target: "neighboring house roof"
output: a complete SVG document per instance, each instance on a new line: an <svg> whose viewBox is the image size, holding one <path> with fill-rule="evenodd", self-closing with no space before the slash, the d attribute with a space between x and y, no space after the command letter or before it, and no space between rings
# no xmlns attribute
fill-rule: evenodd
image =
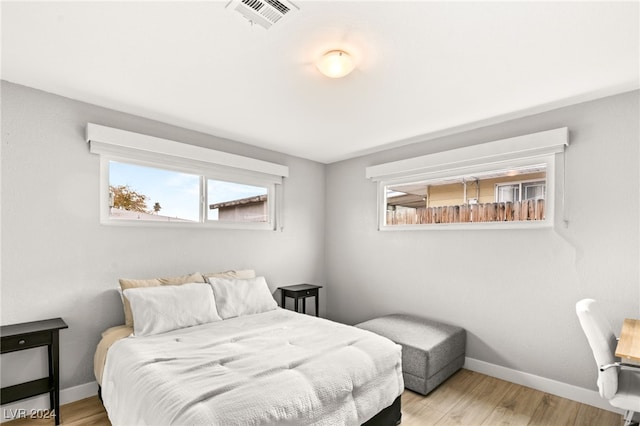
<svg viewBox="0 0 640 426"><path fill-rule="evenodd" d="M256 196L224 202L212 204L209 205L210 210L228 207L232 207L242 205L248 205L253 204L262 203L267 201L267 194L264 195Z"/></svg>
<svg viewBox="0 0 640 426"><path fill-rule="evenodd" d="M136 220L156 221L175 222L194 222L187 219L183 219L176 217L172 217L135 211L131 211L112 207L110 210L110 217L113 219Z"/></svg>

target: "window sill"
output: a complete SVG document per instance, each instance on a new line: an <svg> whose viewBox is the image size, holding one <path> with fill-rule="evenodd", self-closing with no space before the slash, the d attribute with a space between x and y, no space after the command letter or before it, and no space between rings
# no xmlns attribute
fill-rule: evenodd
<svg viewBox="0 0 640 426"><path fill-rule="evenodd" d="M488 222L466 223L452 223L430 224L400 225L385 225L380 227L380 231L438 231L461 230L469 231L470 230L489 230L536 229L553 228L553 222L545 220L543 221L537 221L516 223L512 222Z"/></svg>
<svg viewBox="0 0 640 426"><path fill-rule="evenodd" d="M200 222L190 222L178 221L174 222L166 221L123 220L116 220L104 219L100 221L100 225L119 227L133 227L156 228L174 228L207 229L219 229L242 230L252 230L275 231L275 226L271 223L224 223L222 222L218 223L208 222L204 223Z"/></svg>

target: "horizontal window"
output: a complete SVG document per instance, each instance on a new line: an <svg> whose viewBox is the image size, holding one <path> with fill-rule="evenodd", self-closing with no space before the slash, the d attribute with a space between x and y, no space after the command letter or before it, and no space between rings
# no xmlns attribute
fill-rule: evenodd
<svg viewBox="0 0 640 426"><path fill-rule="evenodd" d="M101 155L101 222L107 224L133 225L200 226L246 229L271 229L282 228L281 220L277 220L277 203L283 176L288 176L288 167L152 137L89 124L87 137L91 145L91 151Z"/></svg>
<svg viewBox="0 0 640 426"><path fill-rule="evenodd" d="M385 185L386 203L385 225L443 224L485 222L510 222L544 220L544 189L546 185L546 164L540 164L518 169L495 170L487 172L432 180ZM525 179L536 179L531 182L512 182L515 177ZM521 198L523 190L530 198Z"/></svg>
<svg viewBox="0 0 640 426"><path fill-rule="evenodd" d="M563 155L568 133L566 128L488 143L370 167L366 171L366 175L378 183L379 229L436 229L502 227L533 227L553 225L556 190L560 191L560 185L555 181L556 155Z"/></svg>
<svg viewBox="0 0 640 426"><path fill-rule="evenodd" d="M266 184L260 186L237 182L210 179L203 176L155 167L151 167L119 161L109 161L109 220L187 223L201 223L201 212L206 210L206 222L232 223L270 223L269 194L273 192L270 185ZM206 182L206 192L202 187L202 182Z"/></svg>

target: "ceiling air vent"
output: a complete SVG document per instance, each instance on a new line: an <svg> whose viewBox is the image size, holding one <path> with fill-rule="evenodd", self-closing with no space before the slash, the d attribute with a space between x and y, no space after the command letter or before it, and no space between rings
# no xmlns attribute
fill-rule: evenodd
<svg viewBox="0 0 640 426"><path fill-rule="evenodd" d="M236 10L252 23L257 24L267 29L282 19L286 15L298 10L297 6L289 2L282 0L231 0L226 7L228 9Z"/></svg>

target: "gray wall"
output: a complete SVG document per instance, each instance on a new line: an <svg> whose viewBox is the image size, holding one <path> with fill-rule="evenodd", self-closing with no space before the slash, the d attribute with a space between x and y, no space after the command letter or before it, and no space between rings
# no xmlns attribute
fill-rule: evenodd
<svg viewBox="0 0 640 426"><path fill-rule="evenodd" d="M116 290L119 277L141 278L177 275L195 271L206 272L237 268L252 268L266 277L273 291L279 285L306 282L324 284L324 221L325 165L194 132L87 104L2 81L2 194L1 323L6 324L61 316L69 325L69 329L61 332L61 387L66 388L93 381L93 354L101 332L107 327L123 323L122 307ZM95 123L221 150L286 165L290 167L290 176L284 182L284 232L234 230L149 228L104 226L99 224L99 156L91 154L83 136L87 122ZM36 348L27 352L2 355L2 386L37 377L46 366ZM321 298L321 313L326 301Z"/></svg>
<svg viewBox="0 0 640 426"><path fill-rule="evenodd" d="M619 328L623 317L638 317L640 312L639 237L640 204L638 91L325 166L321 164L198 133L2 82L1 221L1 324L62 316L71 327L62 332L62 388L93 381L92 358L101 330L123 322L122 309L116 289L118 277L140 278L233 268L255 268L273 286L303 282L324 284L321 312L338 321L353 323L391 312L415 313L464 326L469 332L468 357L595 390L595 371L591 355L574 313L574 303L582 297L593 297L601 301L614 327ZM518 230L376 232L376 185L364 178L364 167L423 154L565 126L571 130L571 143L566 156L566 193L568 228L559 223L554 229ZM289 165L290 177L285 180L284 232L110 227L98 224L99 158L89 153L83 134L87 121ZM2 385L37 376L46 366L35 349L29 354L2 355Z"/></svg>
<svg viewBox="0 0 640 426"><path fill-rule="evenodd" d="M332 285L327 304L329 318L351 324L393 312L412 313L463 326L468 332L468 357L589 389L595 389L596 369L591 353L576 317L574 304L581 298L592 297L601 302L614 328L619 330L623 317L638 317L640 312L639 275L639 95L636 91L366 156L329 165L327 169L326 226L326 280ZM376 230L376 184L365 179L365 167L415 156L565 126L569 127L571 144L566 153L566 211L569 221L567 228L560 223L553 229L450 231L404 231L380 232Z"/></svg>

